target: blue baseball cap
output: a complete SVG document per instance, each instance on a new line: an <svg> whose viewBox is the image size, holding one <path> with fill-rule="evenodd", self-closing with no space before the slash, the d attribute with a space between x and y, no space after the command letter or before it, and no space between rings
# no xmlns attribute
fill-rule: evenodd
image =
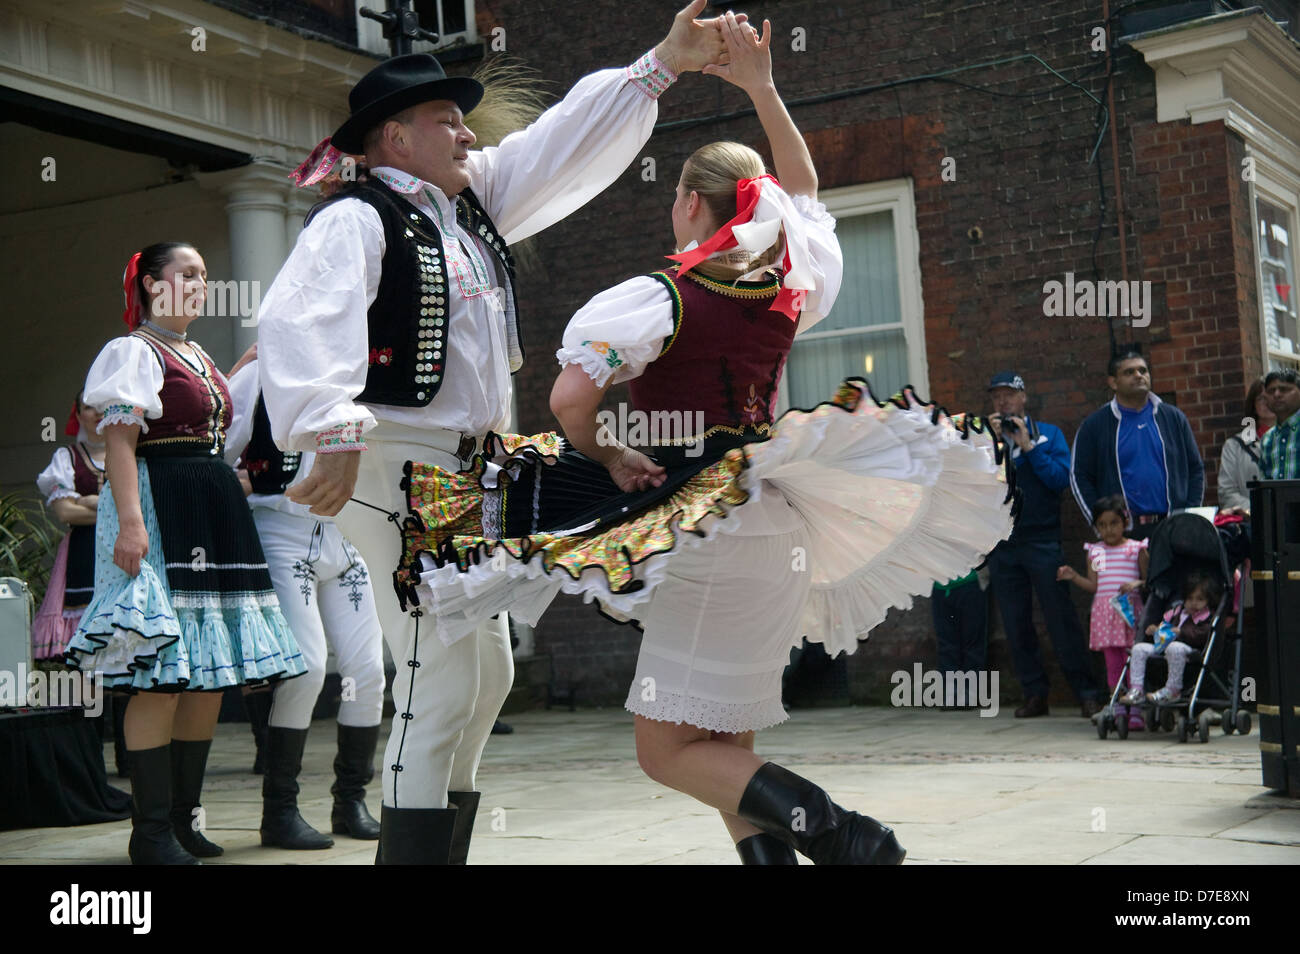
<svg viewBox="0 0 1300 954"><path fill-rule="evenodd" d="M999 387L1006 387L1022 391L1026 390L1024 381L1021 376L1012 371L1003 371L994 375L990 380L988 386L988 390L992 390Z"/></svg>

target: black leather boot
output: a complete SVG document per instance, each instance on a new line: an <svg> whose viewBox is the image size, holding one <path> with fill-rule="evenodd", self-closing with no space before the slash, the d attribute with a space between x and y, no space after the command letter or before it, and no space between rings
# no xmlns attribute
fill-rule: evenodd
<svg viewBox="0 0 1300 954"><path fill-rule="evenodd" d="M735 844L743 865L798 865L795 851L770 834L758 834L745 838Z"/></svg>
<svg viewBox="0 0 1300 954"><path fill-rule="evenodd" d="M447 865L458 811L454 806L443 809L397 809L381 805L381 830L376 865Z"/></svg>
<svg viewBox="0 0 1300 954"><path fill-rule="evenodd" d="M816 864L901 864L906 853L898 843L891 829L868 817L845 809L833 802L826 792L811 782L769 761L763 765L750 780L740 802L737 815L808 857Z"/></svg>
<svg viewBox="0 0 1300 954"><path fill-rule="evenodd" d="M356 727L338 724L338 746L334 766L336 780L330 791L334 798L331 816L331 825L333 834L345 834L360 840L374 840L380 838L380 824L369 812L365 802L365 788L374 776L374 758L380 726Z"/></svg>
<svg viewBox="0 0 1300 954"><path fill-rule="evenodd" d="M458 812L453 832L448 863L452 865L467 865L467 858L474 824L481 796L480 792L462 792L448 791L449 805L455 806Z"/></svg>
<svg viewBox="0 0 1300 954"><path fill-rule="evenodd" d="M263 846L297 850L316 850L333 847L333 839L315 829L301 817L297 806L298 778L308 731L271 726L267 730L266 753L266 770L263 783L263 815L260 828L261 842Z"/></svg>
<svg viewBox="0 0 1300 954"><path fill-rule="evenodd" d="M151 749L130 751L132 770L132 831L129 843L128 854L133 865L196 865L202 863L181 846L176 838L171 821L171 745L165 745Z"/></svg>
<svg viewBox="0 0 1300 954"><path fill-rule="evenodd" d="M171 743L172 824L177 840L186 851L198 858L215 857L223 855L223 849L207 839L201 831L195 828L195 810L199 808L201 792L211 740L193 741L173 739Z"/></svg>
<svg viewBox="0 0 1300 954"><path fill-rule="evenodd" d="M252 770L253 774L263 775L265 771L265 760L266 738L273 701L273 691L257 691L244 694L242 698L249 718L250 728L254 738L256 751L254 764Z"/></svg>

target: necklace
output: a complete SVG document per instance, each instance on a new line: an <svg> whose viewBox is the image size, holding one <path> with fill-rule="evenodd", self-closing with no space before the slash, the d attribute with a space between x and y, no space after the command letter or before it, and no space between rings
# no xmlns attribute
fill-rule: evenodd
<svg viewBox="0 0 1300 954"><path fill-rule="evenodd" d="M175 332L160 326L154 323L149 319L145 319L142 324L154 333L175 341L187 341L187 334L183 332Z"/></svg>

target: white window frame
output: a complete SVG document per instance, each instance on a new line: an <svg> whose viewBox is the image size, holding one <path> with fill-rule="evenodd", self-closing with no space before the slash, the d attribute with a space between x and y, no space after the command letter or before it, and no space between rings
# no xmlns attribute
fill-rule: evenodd
<svg viewBox="0 0 1300 954"><path fill-rule="evenodd" d="M884 211L892 212L896 257L895 267L899 285L900 321L895 323L858 326L821 332L815 327L795 339L795 344L820 337L842 336L859 331L874 332L902 329L907 350L909 382L921 398L930 399L924 323L924 311L913 181L908 177L819 191L818 198L837 220ZM779 414L789 408L788 362L786 372L782 374L778 405ZM879 400L889 395L877 394Z"/></svg>
<svg viewBox="0 0 1300 954"><path fill-rule="evenodd" d="M1291 241L1288 251L1291 259L1292 273L1296 280L1300 280L1300 181L1300 174L1273 160L1266 152L1253 148L1248 142L1247 152L1255 161L1255 177L1249 194L1252 228L1252 236L1259 308L1260 347L1266 374L1273 361L1281 362L1287 367L1300 367L1300 353L1292 354L1269 351L1265 304L1268 298L1264 285L1264 269L1259 257L1259 230L1258 203L1260 199L1283 210L1288 215ZM1300 290L1293 286L1291 296L1300 295ZM1300 349L1300 341L1295 341L1296 346Z"/></svg>
<svg viewBox="0 0 1300 954"><path fill-rule="evenodd" d="M437 0L438 22L433 24L421 23L424 27L440 34L438 44L416 41L411 45L414 52L437 52L447 47L473 44L479 40L475 15L475 0ZM367 51L387 55L390 49L388 41L383 35L381 23L361 16L359 10L364 5L381 12L387 7L383 0L357 0L358 46ZM442 25L444 4L462 3L464 7L467 29L450 35L443 35Z"/></svg>

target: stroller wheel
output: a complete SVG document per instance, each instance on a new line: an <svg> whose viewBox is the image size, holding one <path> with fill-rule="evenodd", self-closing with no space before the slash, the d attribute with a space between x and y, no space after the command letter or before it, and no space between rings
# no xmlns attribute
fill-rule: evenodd
<svg viewBox="0 0 1300 954"><path fill-rule="evenodd" d="M1224 710L1221 716L1221 726L1222 732L1226 735L1231 735L1235 730L1235 722L1231 715L1230 710Z"/></svg>
<svg viewBox="0 0 1300 954"><path fill-rule="evenodd" d="M1209 742L1212 716L1211 710L1206 709L1201 712L1197 720L1198 738L1201 743L1205 744Z"/></svg>
<svg viewBox="0 0 1300 954"><path fill-rule="evenodd" d="M1148 733L1154 733L1158 727L1158 722L1154 707L1145 707L1143 710L1143 719Z"/></svg>
<svg viewBox="0 0 1300 954"><path fill-rule="evenodd" d="M1252 723L1251 714L1245 710L1239 710L1236 717L1236 731L1242 735L1247 735L1251 732Z"/></svg>
<svg viewBox="0 0 1300 954"><path fill-rule="evenodd" d="M1167 709L1163 709L1159 714L1159 720L1161 727L1166 731L1174 731L1176 727L1176 719L1173 710ZM1155 715L1153 711L1153 719Z"/></svg>
<svg viewBox="0 0 1300 954"><path fill-rule="evenodd" d="M1186 743L1188 740L1188 734L1189 726L1187 718L1183 712L1178 712L1174 717L1175 726L1174 730L1179 743Z"/></svg>
<svg viewBox="0 0 1300 954"><path fill-rule="evenodd" d="M1126 740L1129 734L1129 721L1127 716L1122 716L1115 719L1115 727L1117 735L1120 740Z"/></svg>
<svg viewBox="0 0 1300 954"><path fill-rule="evenodd" d="M1098 738L1103 741L1107 738L1109 729L1111 728L1111 717L1103 712L1096 720L1096 727Z"/></svg>

